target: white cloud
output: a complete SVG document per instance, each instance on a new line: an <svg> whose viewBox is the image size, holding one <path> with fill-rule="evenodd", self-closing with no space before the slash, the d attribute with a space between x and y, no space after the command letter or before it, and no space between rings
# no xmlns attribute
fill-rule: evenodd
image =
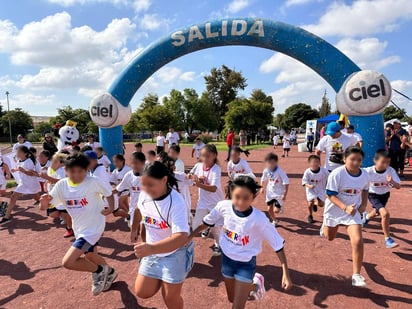
<svg viewBox="0 0 412 309"><path fill-rule="evenodd" d="M162 84L167 83L171 83L178 80L187 81L193 81L195 78L196 73L192 71L183 72L180 68L172 66L165 66L155 73L155 75L153 76L155 80L159 80Z"/></svg>
<svg viewBox="0 0 412 309"><path fill-rule="evenodd" d="M392 87L398 91L404 94L410 98L412 98L412 80L395 80L391 82ZM393 101L399 106L406 109L406 110L410 112L411 110L411 101L403 96L395 92L393 92L392 97Z"/></svg>
<svg viewBox="0 0 412 309"><path fill-rule="evenodd" d="M151 5L151 0L48 0L49 3L57 4L66 7L68 7L76 5L83 5L97 3L105 3L112 4L116 6L123 5L121 6L131 7L137 12L147 11Z"/></svg>
<svg viewBox="0 0 412 309"><path fill-rule="evenodd" d="M159 17L157 14L144 14L142 18L139 18L139 23L142 28L146 30L155 30L159 28L163 25L166 24L167 26L168 22L168 21Z"/></svg>
<svg viewBox="0 0 412 309"><path fill-rule="evenodd" d="M410 0L376 0L372 1L366 0L359 0L347 5L344 1L334 2L330 6L325 14L320 18L319 23L304 26L304 28L318 35L341 36L347 37L363 35L368 35L377 33L394 31L402 21L408 20L412 20L412 6Z"/></svg>
<svg viewBox="0 0 412 309"><path fill-rule="evenodd" d="M195 79L196 75L196 73L192 71L189 71L182 73L180 77L181 80L186 81L193 81Z"/></svg>
<svg viewBox="0 0 412 309"><path fill-rule="evenodd" d="M284 5L285 7L289 7L294 6L306 4L315 1L313 0L286 0L285 4Z"/></svg>
<svg viewBox="0 0 412 309"><path fill-rule="evenodd" d="M227 10L228 12L233 14L237 13L241 11L250 5L250 1L248 0L232 0L229 4L227 8Z"/></svg>

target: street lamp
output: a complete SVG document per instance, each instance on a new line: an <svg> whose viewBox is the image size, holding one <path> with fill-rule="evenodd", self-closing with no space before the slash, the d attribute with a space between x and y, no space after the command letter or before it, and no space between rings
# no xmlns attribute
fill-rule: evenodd
<svg viewBox="0 0 412 309"><path fill-rule="evenodd" d="M11 124L10 110L9 99L9 94L10 94L7 90L5 93L7 101L8 115L9 134L10 138L10 144L13 145L12 133Z"/></svg>

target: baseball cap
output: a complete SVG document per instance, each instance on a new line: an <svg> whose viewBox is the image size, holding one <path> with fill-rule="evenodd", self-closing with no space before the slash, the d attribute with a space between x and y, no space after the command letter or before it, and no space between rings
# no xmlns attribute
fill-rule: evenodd
<svg viewBox="0 0 412 309"><path fill-rule="evenodd" d="M401 124L401 121L397 119L396 119L392 121L393 124L398 123L396 124Z"/></svg>
<svg viewBox="0 0 412 309"><path fill-rule="evenodd" d="M336 122L332 122L327 125L326 134L327 135L333 136L334 135L338 132L340 132L341 128L340 124Z"/></svg>
<svg viewBox="0 0 412 309"><path fill-rule="evenodd" d="M95 151L89 150L87 151L84 152L84 153L89 159L94 160L98 159L98 157Z"/></svg>
<svg viewBox="0 0 412 309"><path fill-rule="evenodd" d="M351 129L354 130L354 125L349 125L348 124L347 129Z"/></svg>

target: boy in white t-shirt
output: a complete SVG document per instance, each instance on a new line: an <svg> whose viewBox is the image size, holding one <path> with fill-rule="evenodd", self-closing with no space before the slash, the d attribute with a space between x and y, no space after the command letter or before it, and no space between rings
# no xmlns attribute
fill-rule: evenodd
<svg viewBox="0 0 412 309"><path fill-rule="evenodd" d="M106 154L104 153L104 149L101 147L96 147L95 151L98 157L98 161L97 159L98 164L103 165L108 173L110 174L110 167L112 163Z"/></svg>
<svg viewBox="0 0 412 309"><path fill-rule="evenodd" d="M108 290L117 276L116 271L107 265L106 261L97 253L97 243L104 231L105 227L106 216L112 213L114 201L110 187L103 185L99 180L94 177L88 176L88 170L90 162L86 155L79 154L70 156L65 161L65 168L67 177L58 181L50 192L41 197L41 207L46 210L50 204L57 205L64 205L72 218L73 222L73 229L76 235L76 239L63 258L63 266L68 269L86 272L91 272L93 281L92 288L93 295L97 295L104 291ZM104 206L104 202L102 197L106 197L109 205L107 209Z"/></svg>
<svg viewBox="0 0 412 309"><path fill-rule="evenodd" d="M159 131L158 135L156 139L156 154L158 154L164 151L165 149L166 140L165 136L164 136L162 131Z"/></svg>
<svg viewBox="0 0 412 309"><path fill-rule="evenodd" d="M283 152L282 157L287 157L289 156L289 152L291 147L291 137L289 133L287 132L286 132L282 141L283 141Z"/></svg>
<svg viewBox="0 0 412 309"><path fill-rule="evenodd" d="M274 135L272 139L273 141L273 148L276 149L279 143L279 135L275 134Z"/></svg>
<svg viewBox="0 0 412 309"><path fill-rule="evenodd" d="M196 155L196 160L199 161L201 153L201 151L205 145L202 140L198 137L197 137L193 146L191 156L193 159L195 153Z"/></svg>
<svg viewBox="0 0 412 309"><path fill-rule="evenodd" d="M288 191L289 184L289 180L286 174L278 165L278 156L273 153L268 153L265 158L266 167L263 172L261 182L262 187L261 192L262 194L266 193L266 201L268 208L268 212L272 223L275 225L280 221L276 218L276 214L280 214L283 210L283 204L286 198Z"/></svg>
<svg viewBox="0 0 412 309"><path fill-rule="evenodd" d="M397 247L398 245L390 235L389 225L390 217L389 211L386 208L390 195L391 188L400 189L400 182L401 182L397 173L390 165L390 161L391 161L389 153L385 150L380 150L376 152L374 159L375 165L364 169L368 172L370 179L369 193L368 198L373 208L372 212L363 212L363 223L364 227L373 217L381 216L381 224L385 239L385 246L389 249Z"/></svg>
<svg viewBox="0 0 412 309"><path fill-rule="evenodd" d="M308 158L309 168L305 170L302 180L302 185L305 187L309 213L308 218L308 223L312 224L314 221L313 216L313 212L317 212L318 207L323 207L325 202L326 194L326 187L327 181L329 174L328 170L320 166L320 157L316 155L310 155Z"/></svg>
<svg viewBox="0 0 412 309"><path fill-rule="evenodd" d="M177 173L178 172L184 173L185 171L185 166L183 161L179 158L181 149L179 145L174 144L169 147L168 155L175 160L175 165Z"/></svg>

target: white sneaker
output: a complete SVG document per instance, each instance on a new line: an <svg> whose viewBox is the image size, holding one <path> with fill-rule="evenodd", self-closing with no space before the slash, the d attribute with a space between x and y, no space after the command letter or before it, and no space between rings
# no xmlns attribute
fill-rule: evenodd
<svg viewBox="0 0 412 309"><path fill-rule="evenodd" d="M358 274L353 274L352 277L352 286L359 287L366 287L367 285L365 281L365 279L362 275Z"/></svg>
<svg viewBox="0 0 412 309"><path fill-rule="evenodd" d="M259 273L255 273L253 280L253 284L257 287L256 291L252 293L252 296L254 296L256 300L262 300L264 297L266 292L264 284L264 276Z"/></svg>
<svg viewBox="0 0 412 309"><path fill-rule="evenodd" d="M92 273L92 280L93 278L92 286L92 292L94 296L95 296L101 293L104 289L107 282L109 272L111 271L110 267L107 265L102 265L103 269L100 273Z"/></svg>
<svg viewBox="0 0 412 309"><path fill-rule="evenodd" d="M320 237L323 238L325 237L324 232L324 224L322 223L319 233L320 233Z"/></svg>
<svg viewBox="0 0 412 309"><path fill-rule="evenodd" d="M280 222L279 219L274 219L276 220L272 221L272 225L276 227L279 223Z"/></svg>

